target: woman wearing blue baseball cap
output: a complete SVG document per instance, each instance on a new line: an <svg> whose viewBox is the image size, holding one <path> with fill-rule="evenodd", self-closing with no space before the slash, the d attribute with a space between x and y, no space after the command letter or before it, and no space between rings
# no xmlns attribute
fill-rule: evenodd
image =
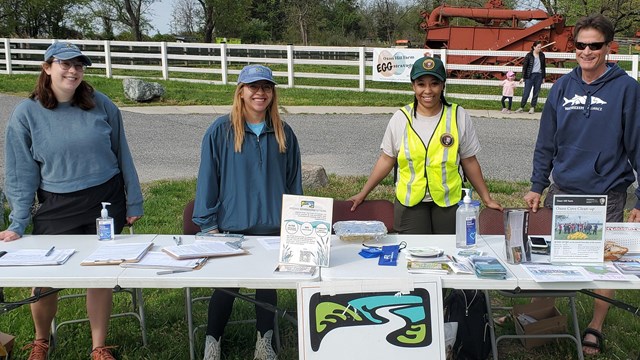
<svg viewBox="0 0 640 360"><path fill-rule="evenodd" d="M193 216L193 222L201 227L202 232L214 233L223 232L238 233L248 235L280 235L280 220L283 194L302 194L301 165L300 151L296 136L290 126L282 120L278 111L277 94L271 69L261 65L250 65L242 68L235 91L231 113L220 117L207 129L202 142L201 154ZM221 359L220 342L231 313L235 297L223 291L214 291L209 304L208 321L204 360ZM257 337L254 359L265 360L278 359L271 343L273 332L273 313L256 305L256 317ZM258 289L255 300L276 306L277 301L276 289ZM239 289L226 289L235 292Z"/></svg>
<svg viewBox="0 0 640 360"><path fill-rule="evenodd" d="M91 61L76 45L66 42L56 42L46 50L41 72L34 89L29 98L17 105L7 125L5 145L5 191L12 210L10 216L11 223L7 230L0 232L0 241L18 240L33 219L33 234L96 234L96 218L100 217L101 202L110 202L109 215L114 218L116 233L120 233L125 224L132 224L143 215L143 199L138 177L126 139L120 111L114 103L83 80L84 71ZM110 360L114 358L105 343L112 306L112 289L87 289L87 310L92 336L92 359ZM50 327L57 310L57 296L47 296L30 305L35 326L35 341L28 345L31 349L30 360L46 360L49 348ZM36 193L38 203L33 218L31 213Z"/></svg>
<svg viewBox="0 0 640 360"><path fill-rule="evenodd" d="M414 93L414 101L397 111L390 120L383 138L380 156L361 192L350 198L353 203L352 212L365 200L367 196L391 171L398 163L398 180L396 186L396 198L394 206L394 229L400 233L413 234L455 234L455 214L462 196L463 175L467 177L486 206L491 208L502 209L501 205L492 199L485 183L476 155L481 148L468 113L460 105L448 103L444 96L446 72L441 59L430 57L422 57L413 64L410 76Z"/></svg>

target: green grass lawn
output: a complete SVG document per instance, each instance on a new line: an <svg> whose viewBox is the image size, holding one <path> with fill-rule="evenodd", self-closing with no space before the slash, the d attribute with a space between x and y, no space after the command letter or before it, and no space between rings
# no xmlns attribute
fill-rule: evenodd
<svg viewBox="0 0 640 360"><path fill-rule="evenodd" d="M144 289L144 295L149 345L143 348L138 325L133 318L112 319L107 344L118 345L117 353L120 359L188 359L188 341L184 302L184 291L180 289ZM143 186L145 201L145 215L136 225L136 233L154 233L179 234L181 230L183 206L195 195L195 179L176 181L157 181ZM604 329L606 337L606 353L592 359L624 359L637 357L637 335L640 330L640 322L631 314L619 309L613 309L609 313ZM517 341L500 342L500 359L572 359L576 357L574 345L566 339L527 352ZM57 350L52 353L51 359L87 359L91 343L88 324L62 326L59 332ZM14 359L26 359L28 353L19 349L33 338L33 326L28 305L0 315L0 330L17 336ZM251 359L255 341L255 328L253 324L228 325L223 344L224 359ZM321 189L305 189L306 194L344 199L356 193L367 179L363 176L342 177L330 174L330 185ZM528 189L528 183L489 180L488 185L493 197L507 207L522 206L522 197ZM278 357L283 360L298 359L297 328L285 321L281 321L281 334L283 350ZM59 320L85 317L85 306L83 300L70 300L59 308ZM584 295L579 295L577 306L581 330L586 326L591 317L592 299ZM393 181L388 177L368 198L393 199ZM295 311L295 290L280 290L279 295L279 306ZM253 317L253 307L241 301L237 301L232 319L244 319ZM28 296L29 289L7 288L5 294L8 301L16 301ZM639 291L618 291L618 299L638 306ZM206 304L202 303L195 306L196 324L206 324ZM115 296L115 310L125 310L129 305L130 299L122 294ZM198 357L202 355L204 332L200 330L197 341ZM194 289L194 296L210 296L211 289ZM498 328L498 334L513 331L513 323L508 323L502 328ZM557 305L563 314L568 314L566 301L559 301ZM497 298L496 303L508 305L515 301ZM77 292L66 289L64 293Z"/></svg>

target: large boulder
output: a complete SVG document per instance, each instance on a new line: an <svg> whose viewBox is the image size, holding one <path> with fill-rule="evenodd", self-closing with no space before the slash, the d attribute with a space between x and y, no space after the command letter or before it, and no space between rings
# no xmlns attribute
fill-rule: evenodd
<svg viewBox="0 0 640 360"><path fill-rule="evenodd" d="M123 80L123 84L125 96L129 99L138 102L143 102L150 101L156 98L160 97L164 95L165 91L164 87L158 83L152 82L148 82L138 79L128 78Z"/></svg>
<svg viewBox="0 0 640 360"><path fill-rule="evenodd" d="M313 164L308 164L302 163L302 179L303 187L308 188L317 188L326 186L328 183L328 178L325 170L322 166Z"/></svg>

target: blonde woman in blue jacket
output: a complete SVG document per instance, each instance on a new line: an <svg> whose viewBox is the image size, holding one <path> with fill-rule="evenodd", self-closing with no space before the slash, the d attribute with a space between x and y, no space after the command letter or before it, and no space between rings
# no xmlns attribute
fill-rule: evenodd
<svg viewBox="0 0 640 360"><path fill-rule="evenodd" d="M301 165L300 151L296 136L290 126L282 121L278 112L277 95L271 69L260 65L249 65L242 70L239 76L231 113L218 118L205 133L201 151L201 162L198 176L193 221L204 232L214 233L226 232L250 235L279 235L282 200L282 194L302 194ZM204 360L216 360L221 358L220 342L231 313L235 297L223 291L214 291L210 301ZM256 317L257 337L254 359L265 360L275 360L277 356L271 344L273 333L273 313L256 305ZM256 300L276 306L277 296L275 289L257 289Z"/></svg>

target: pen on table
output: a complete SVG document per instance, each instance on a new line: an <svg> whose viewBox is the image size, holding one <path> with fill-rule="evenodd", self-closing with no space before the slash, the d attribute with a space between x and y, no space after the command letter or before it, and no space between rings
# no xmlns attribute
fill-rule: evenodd
<svg viewBox="0 0 640 360"><path fill-rule="evenodd" d="M55 246L53 246L46 252L45 257L47 257L51 255L55 249Z"/></svg>
<svg viewBox="0 0 640 360"><path fill-rule="evenodd" d="M457 261L454 256L448 255L447 256L452 262L457 263Z"/></svg>
<svg viewBox="0 0 640 360"><path fill-rule="evenodd" d="M194 269L184 269L180 270L174 270L158 271L157 274L158 275L174 274L175 273L189 272L193 270Z"/></svg>

